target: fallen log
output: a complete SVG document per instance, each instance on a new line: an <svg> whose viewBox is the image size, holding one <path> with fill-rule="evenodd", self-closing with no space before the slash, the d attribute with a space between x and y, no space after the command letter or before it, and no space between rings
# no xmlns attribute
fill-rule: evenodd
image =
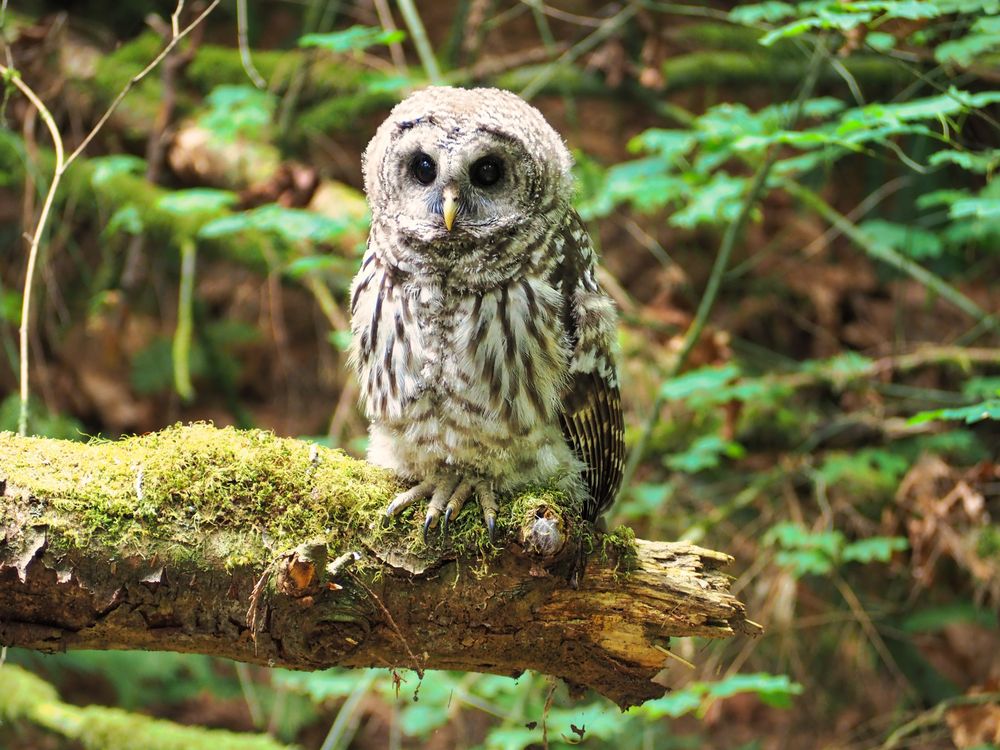
<svg viewBox="0 0 1000 750"><path fill-rule="evenodd" d="M139 649L199 653L294 669L375 666L517 674L528 668L560 677L575 687L592 688L624 707L664 694L656 679L664 665L670 636L729 637L760 632L728 590L727 555L687 544L635 540L627 529L604 535L579 521L578 511L555 493L538 489L502 506L495 543L490 542L474 503L466 507L444 536L433 531L425 543L413 510L388 523L381 511L399 487L389 474L337 451L259 431L241 431L196 424L123 440L82 443L0 434L0 644L49 651L69 649ZM567 583L581 544L589 553L585 572L576 590Z"/></svg>

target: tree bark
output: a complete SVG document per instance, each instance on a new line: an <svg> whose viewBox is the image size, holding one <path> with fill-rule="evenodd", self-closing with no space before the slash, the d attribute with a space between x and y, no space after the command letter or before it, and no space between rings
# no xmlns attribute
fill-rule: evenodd
<svg viewBox="0 0 1000 750"><path fill-rule="evenodd" d="M444 536L433 530L425 545L414 514L386 523L380 509L400 488L390 476L343 453L265 433L193 425L115 442L77 443L0 434L0 644L52 651L70 648L164 650L218 655L248 662L308 670L340 665L463 670L510 675L532 668L600 692L624 708L664 694L657 681L670 636L729 637L760 632L728 590L729 578L718 570L732 558L691 544L636 541L628 533L598 534L552 493L539 492L512 499L502 506L495 545L487 540L477 507L471 502ZM541 555L537 535L555 527L556 554ZM577 589L567 582L579 564L581 544L589 554Z"/></svg>

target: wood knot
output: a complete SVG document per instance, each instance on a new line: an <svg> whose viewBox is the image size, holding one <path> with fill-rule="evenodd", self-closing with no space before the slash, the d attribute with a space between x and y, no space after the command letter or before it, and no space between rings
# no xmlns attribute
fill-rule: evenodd
<svg viewBox="0 0 1000 750"><path fill-rule="evenodd" d="M317 571L325 568L326 556L326 544L307 543L286 554L279 564L276 579L276 587L279 592L293 598L301 598L311 596L317 593L320 588L320 578Z"/></svg>

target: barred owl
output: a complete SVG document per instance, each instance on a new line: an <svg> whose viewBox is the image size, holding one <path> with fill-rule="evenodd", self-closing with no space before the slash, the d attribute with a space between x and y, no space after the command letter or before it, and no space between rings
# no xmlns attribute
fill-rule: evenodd
<svg viewBox="0 0 1000 750"><path fill-rule="evenodd" d="M585 516L593 521L611 505L621 483L624 447L618 375L612 352L616 321L616 308L594 279L595 255L583 224L572 206L571 157L561 138L534 107L506 90L435 87L417 92L395 107L364 153L364 180L372 216L368 248L351 290L352 360L370 424L369 461L392 470L413 486L390 502L385 513L392 517L416 502L430 497L423 524L424 535L441 521L442 534L470 497L477 500L492 539L500 501L527 484L553 484L582 501Z"/></svg>

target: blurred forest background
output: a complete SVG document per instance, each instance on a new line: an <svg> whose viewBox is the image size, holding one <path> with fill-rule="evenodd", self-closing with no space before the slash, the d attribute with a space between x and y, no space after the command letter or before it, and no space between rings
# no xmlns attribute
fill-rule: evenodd
<svg viewBox="0 0 1000 750"><path fill-rule="evenodd" d="M11 649L0 672L0 748L246 747L366 748L845 748L995 748L1000 745L1000 183L1000 6L996 0L682 4L643 0L268 0L264 2L5 2L0 13L4 91L0 157L0 429L18 429L19 327L28 251L58 159L45 119L15 85L15 74L45 102L74 162L64 172L40 242L29 326L31 385L28 432L79 440L155 430L180 420L263 427L363 454L365 430L346 363L346 295L367 235L359 154L393 103L427 82L504 86L532 100L564 135L577 157L578 205L603 256L602 282L618 302L631 477L608 521L651 539L686 538L736 556L734 589L767 632L759 641L675 641L673 650L694 666L670 660L671 693L625 714L595 695L577 702L543 676L504 677L382 669L298 674L173 653L83 653L46 656ZM37 674L37 697L18 703L5 694L3 668ZM87 136L116 98L169 44L171 50L128 93L92 138ZM144 724L139 713L201 728L179 740L172 724ZM257 733L253 740L209 733L210 728Z"/></svg>

